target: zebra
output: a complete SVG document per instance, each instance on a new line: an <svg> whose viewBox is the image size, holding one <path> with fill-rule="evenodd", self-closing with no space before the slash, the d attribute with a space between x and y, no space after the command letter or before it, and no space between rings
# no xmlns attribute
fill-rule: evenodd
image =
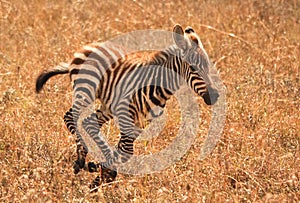
<svg viewBox="0 0 300 203"><path fill-rule="evenodd" d="M74 58L67 64L63 64L43 72L39 75L36 81L36 92L39 93L48 79L59 74L69 74L73 89L73 103L71 107L64 115L64 121L71 134L75 134L77 146L77 159L73 165L75 175L82 169L86 169L90 172L96 172L101 167L101 177L97 176L91 187L95 187L103 183L114 181L117 175L117 165L127 162L133 154L133 143L141 133L142 126L140 119L150 115L149 121L161 115L163 111L158 112L151 110L155 107L164 108L168 99L185 83L197 94L202 97L207 105L212 105L217 102L219 94L210 77L209 72L212 65L199 37L192 27L183 28L178 24L173 27L173 38L174 44L161 51L128 53L121 47L106 43L95 43L85 46L79 51L74 54ZM111 148L107 143L98 136L101 126L113 118L117 119L120 132L120 139L115 148ZM85 130L101 149L106 161L95 164L94 162L85 163L88 150L82 138L80 128ZM101 106L98 110L94 111L92 106L97 99L101 101Z"/></svg>

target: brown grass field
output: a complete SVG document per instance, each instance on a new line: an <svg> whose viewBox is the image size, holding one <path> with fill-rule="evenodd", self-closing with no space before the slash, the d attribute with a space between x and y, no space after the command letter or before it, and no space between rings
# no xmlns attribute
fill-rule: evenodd
<svg viewBox="0 0 300 203"><path fill-rule="evenodd" d="M0 134L0 202L300 202L300 28L300 0L233 1L225 0L185 1L187 0L168 2L155 1L114 0L109 2L77 0L46 1L42 0L0 0ZM163 171L143 176L119 174L115 182L101 186L98 192L90 194L88 186L96 175L84 171L74 176L72 164L76 156L74 139L68 131L63 122L63 114L70 108L72 100L71 87L68 76L58 76L48 82L40 95L35 94L35 80L40 72L70 59L75 51L87 43L106 40L127 32L142 29L161 29L171 31L176 22L184 26L191 26L197 31L208 54L216 66L227 89L226 101L227 105L227 117L222 137L212 154L202 161L198 159L203 141L208 131L211 112L200 97L199 104L202 111L197 138L187 154L182 159ZM162 148L172 141L172 135L176 134L180 120L175 101L167 105L168 120L165 129L160 136L150 141L147 145L137 144L137 153L150 153ZM117 135L112 122L103 129L113 140L117 140ZM211 30L208 25L216 28Z"/></svg>

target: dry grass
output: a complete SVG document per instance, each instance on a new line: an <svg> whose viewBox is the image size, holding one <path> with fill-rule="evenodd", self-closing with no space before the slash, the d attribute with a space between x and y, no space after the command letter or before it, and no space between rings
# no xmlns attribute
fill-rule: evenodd
<svg viewBox="0 0 300 203"><path fill-rule="evenodd" d="M35 0L19 1L0 0L1 11L0 42L0 133L0 202L158 202L300 202L300 196L300 76L299 71L300 57L300 0L232 1L209 0L199 3L183 0L168 3L130 0L109 2L61 0L56 3ZM68 77L57 77L48 83L40 96L34 93L35 79L39 72L71 58L72 53L86 43L108 39L119 34L139 29L159 29L170 30L174 23L192 26L199 32L206 50L213 61L218 61L217 67L227 88L227 115L226 124L222 138L213 153L203 161L197 160L209 123L210 111L199 98L199 104L203 110L203 115L199 123L199 134L189 153L173 166L161 172L142 177L123 175L119 175L115 183L103 186L97 193L89 193L88 186L95 175L83 172L75 176L72 170L72 162L75 157L74 138L70 136L63 122L62 116L71 104L71 90ZM150 150L162 146L170 135L179 129L169 121L163 138L158 138L149 145ZM229 33L234 33L238 38L208 28L200 24L212 26L219 30Z"/></svg>

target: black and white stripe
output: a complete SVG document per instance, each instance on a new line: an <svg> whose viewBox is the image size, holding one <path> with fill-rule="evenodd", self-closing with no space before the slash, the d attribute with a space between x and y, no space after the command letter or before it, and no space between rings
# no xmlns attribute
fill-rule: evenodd
<svg viewBox="0 0 300 203"><path fill-rule="evenodd" d="M175 44L169 47L164 50L151 53L134 53L126 54L125 50L110 43L98 43L84 46L83 49L75 54L73 59L68 66L59 66L42 73L38 78L36 84L36 90L38 93L49 78L55 75L69 73L73 86L73 104L69 111L65 113L64 120L68 129L72 134L76 134L78 143L77 152L78 158L74 165L75 173L85 166L85 158L87 153L87 149L81 137L80 131L78 126L82 126L85 131L91 136L101 149L107 161L97 165L89 163L89 170L94 171L100 165L104 171L108 168L127 161L133 153L133 143L137 137L141 132L138 127L143 126L139 122L142 117L158 117L162 112L157 113L151 110L157 106L164 108L167 101L182 84L186 83L194 92L203 97L205 102L210 105L215 103L218 97L218 92L212 86L209 76L209 72L210 62L198 36L191 27L187 27L184 32L181 26L175 25L173 32L173 36ZM98 134L101 126L112 118L117 118L120 130L121 137L116 148L112 149ZM100 100L102 107L93 113L93 105L96 99ZM102 176L102 179L113 180L117 174L110 171L108 173L111 177L107 179Z"/></svg>

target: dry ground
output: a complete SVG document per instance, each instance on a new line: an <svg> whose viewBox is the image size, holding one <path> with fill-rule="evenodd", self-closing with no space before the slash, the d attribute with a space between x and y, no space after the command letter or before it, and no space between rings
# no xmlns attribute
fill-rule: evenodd
<svg viewBox="0 0 300 203"><path fill-rule="evenodd" d="M204 202L300 202L300 121L299 117L300 101L300 4L300 0L230 1L207 0L198 2L184 0L165 3L154 1L113 0L108 3L102 1L64 0L51 2L42 0L0 0L0 123L0 202ZM34 91L35 79L41 71L69 59L76 50L86 43L108 39L119 34L139 29L158 29L171 30L175 23L193 26L200 35L205 48L212 60L217 63L217 67L227 89L227 117L223 136L212 154L204 160L198 161L201 145L209 127L210 110L199 98L199 105L202 110L202 117L199 121L199 130L197 138L188 153L178 162L164 171L141 177L120 174L115 183L103 186L97 193L89 193L88 186L95 175L84 172L74 176L71 166L75 156L74 139L68 132L63 122L63 114L71 105L71 88L67 76L57 77L48 83L41 94L36 95ZM176 133L179 119L175 111L170 104L168 110L170 116L165 131L142 150L149 151L165 145L171 140L172 134ZM210 25L219 30L210 29L202 25ZM112 138L115 132L110 130Z"/></svg>

